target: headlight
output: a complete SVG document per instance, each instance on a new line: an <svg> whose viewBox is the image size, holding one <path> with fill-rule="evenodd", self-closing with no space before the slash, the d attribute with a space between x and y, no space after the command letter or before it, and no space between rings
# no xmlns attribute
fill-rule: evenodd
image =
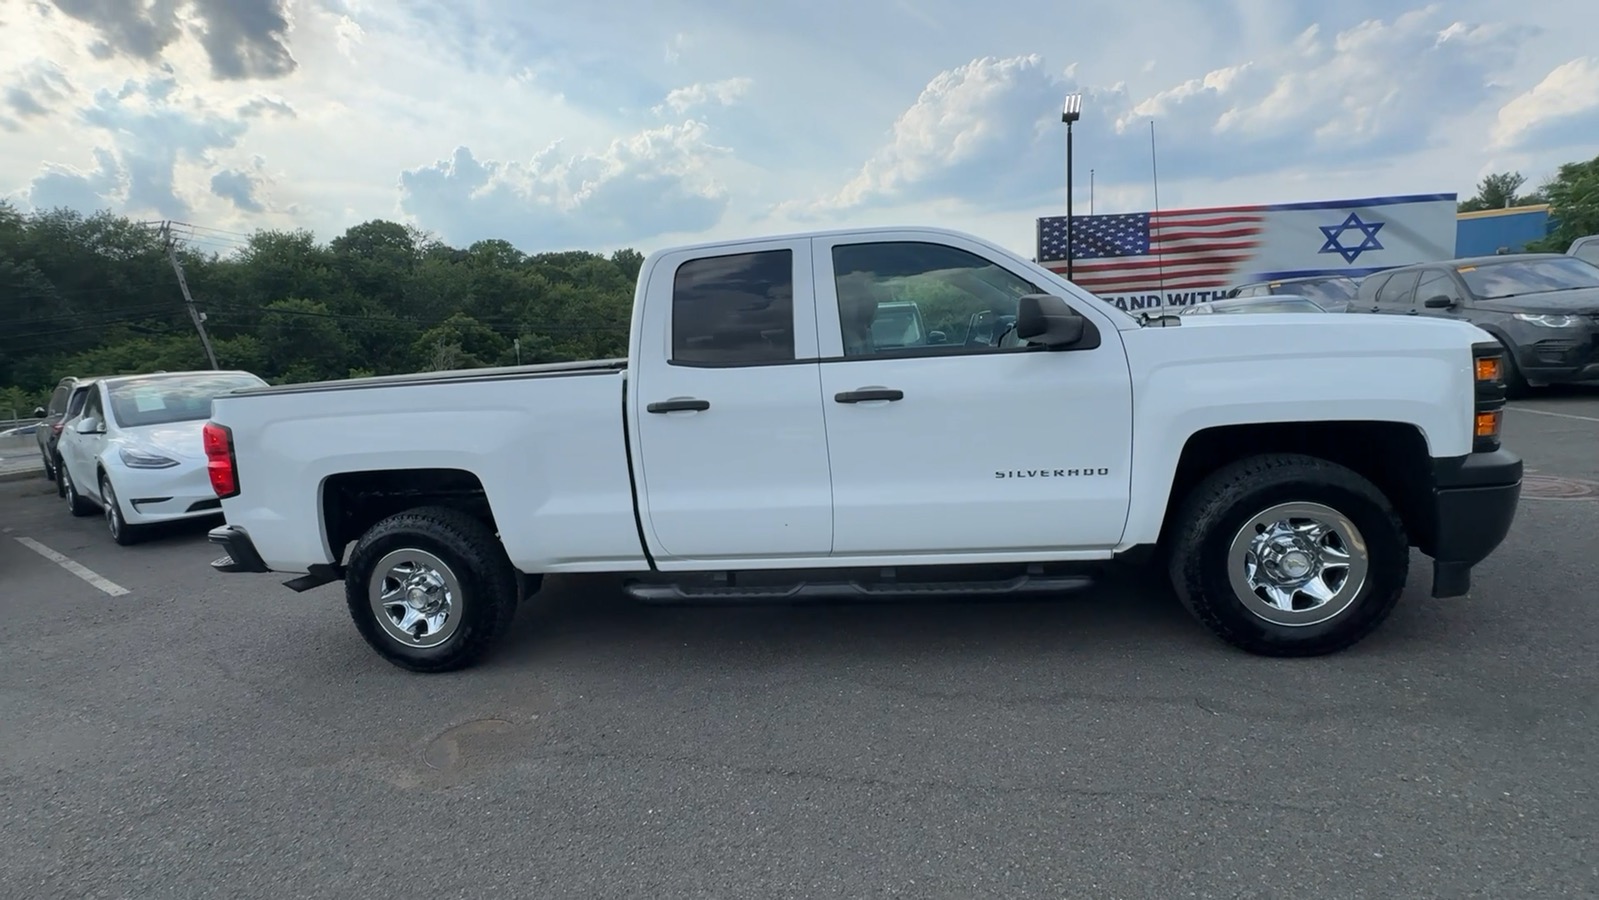
<svg viewBox="0 0 1599 900"><path fill-rule="evenodd" d="M178 461L161 455L122 448L119 452L119 456L124 464L131 468L156 469L171 467L178 465Z"/></svg>
<svg viewBox="0 0 1599 900"><path fill-rule="evenodd" d="M1513 316L1518 320L1541 326L1555 328L1569 327L1578 324L1583 317L1575 315L1547 314L1535 314L1517 313Z"/></svg>

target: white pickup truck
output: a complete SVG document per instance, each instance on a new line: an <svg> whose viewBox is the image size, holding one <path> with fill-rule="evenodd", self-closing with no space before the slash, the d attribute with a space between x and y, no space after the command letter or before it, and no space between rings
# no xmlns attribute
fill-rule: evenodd
<svg viewBox="0 0 1599 900"><path fill-rule="evenodd" d="M1459 596L1513 524L1523 465L1498 439L1504 392L1501 345L1462 321L1362 315L1130 316L1026 259L972 236L935 228L870 228L699 244L651 253L638 274L627 359L401 375L239 390L216 399L204 442L226 522L210 535L228 554L211 565L224 572L285 572L299 592L342 579L355 626L381 656L412 671L445 671L481 660L546 573L627 573L627 590L640 600L675 603L1055 592L1080 587L1115 561L1162 568L1187 609L1220 638L1255 654L1298 656L1335 652L1363 638L1390 613L1406 583L1412 546L1433 559L1432 596ZM873 328L876 309L916 303L920 325Z"/></svg>

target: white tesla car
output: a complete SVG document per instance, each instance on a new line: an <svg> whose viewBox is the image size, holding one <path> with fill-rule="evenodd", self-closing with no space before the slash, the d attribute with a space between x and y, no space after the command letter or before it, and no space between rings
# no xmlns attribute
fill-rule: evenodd
<svg viewBox="0 0 1599 900"><path fill-rule="evenodd" d="M73 516L88 516L99 507L115 542L125 545L135 542L149 524L218 514L221 507L210 484L201 432L210 415L213 397L240 388L263 386L267 382L248 371L203 371L106 377L95 384L80 413L64 426L58 445L63 493Z"/></svg>

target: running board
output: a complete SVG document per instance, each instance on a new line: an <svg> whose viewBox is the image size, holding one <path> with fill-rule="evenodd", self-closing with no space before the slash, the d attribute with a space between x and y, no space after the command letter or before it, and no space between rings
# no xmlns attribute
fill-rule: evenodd
<svg viewBox="0 0 1599 900"><path fill-rule="evenodd" d="M1057 593L1085 589L1096 582L1087 575L1021 575L1010 579L981 581L914 582L810 581L779 585L691 585L635 581L625 585L623 590L636 599L653 605L795 603L812 601L911 600L933 597L956 599Z"/></svg>

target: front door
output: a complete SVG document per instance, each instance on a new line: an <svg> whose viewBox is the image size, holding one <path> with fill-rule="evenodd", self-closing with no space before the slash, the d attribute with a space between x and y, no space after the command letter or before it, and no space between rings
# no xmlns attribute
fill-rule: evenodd
<svg viewBox="0 0 1599 900"><path fill-rule="evenodd" d="M633 455L641 473L639 502L658 557L682 560L750 560L827 556L832 546L831 488L816 355L815 305L808 240L756 242L706 255L687 251L663 257L648 275L637 370L629 377L629 413L637 437Z"/></svg>
<svg viewBox="0 0 1599 900"><path fill-rule="evenodd" d="M1129 507L1132 421L1131 382L1119 333L1102 325L1100 346L1089 350L1046 351L1021 347L1011 331L1019 296L1054 292L1031 282L1025 271L990 258L982 246L945 235L937 238L880 234L814 240L823 398L832 470L835 557L955 553L1011 554L1112 548L1122 536ZM879 328L878 309L910 303L917 307L922 330L910 341L902 328Z"/></svg>
<svg viewBox="0 0 1599 900"><path fill-rule="evenodd" d="M58 445L64 464L79 495L98 500L99 496L96 462L105 443L106 416L99 385L92 385L88 389L81 413L67 418ZM98 423L96 432L77 433L77 425L92 418Z"/></svg>

